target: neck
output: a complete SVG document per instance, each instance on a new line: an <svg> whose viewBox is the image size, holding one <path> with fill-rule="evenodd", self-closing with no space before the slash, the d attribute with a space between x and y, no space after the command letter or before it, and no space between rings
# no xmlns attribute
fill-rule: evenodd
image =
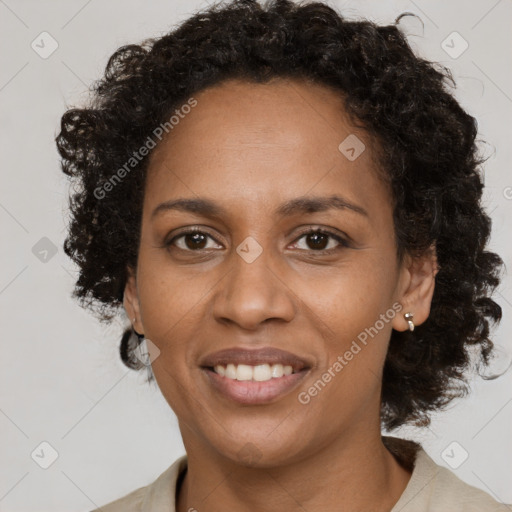
<svg viewBox="0 0 512 512"><path fill-rule="evenodd" d="M389 512L402 494L412 474L402 467L384 445L379 431L370 436L360 431L350 436L342 436L333 444L297 462L270 468L260 468L246 467L214 454L194 443L187 446L188 468L177 498L177 512L200 511L218 512L227 510L272 512L279 508L286 510L343 510L347 512L366 510L378 512Z"/></svg>

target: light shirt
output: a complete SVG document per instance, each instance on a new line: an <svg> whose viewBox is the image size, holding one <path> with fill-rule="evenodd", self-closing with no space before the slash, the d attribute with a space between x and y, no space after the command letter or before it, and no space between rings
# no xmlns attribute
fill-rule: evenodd
<svg viewBox="0 0 512 512"><path fill-rule="evenodd" d="M510 512L511 508L497 501L483 491L465 483L449 470L436 464L418 444L391 437L383 437L383 442L404 467L412 468L412 475L403 493L390 512ZM187 470L187 455L179 458L152 483L98 509L92 512L175 512L176 490L178 479Z"/></svg>

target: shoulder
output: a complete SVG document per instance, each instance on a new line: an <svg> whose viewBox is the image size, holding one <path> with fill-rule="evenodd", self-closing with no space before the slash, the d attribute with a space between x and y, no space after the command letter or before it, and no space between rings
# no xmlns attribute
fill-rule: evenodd
<svg viewBox="0 0 512 512"><path fill-rule="evenodd" d="M122 512L120 511L129 512L137 512L142 510L142 503L148 487L142 487L135 490L121 498L95 509L91 512Z"/></svg>
<svg viewBox="0 0 512 512"><path fill-rule="evenodd" d="M414 456L412 476L404 492L394 507L391 512L510 512L510 508L506 505L497 501L490 495L483 491L464 482L448 469L438 465L418 444Z"/></svg>
<svg viewBox="0 0 512 512"><path fill-rule="evenodd" d="M187 457L183 456L179 458L168 468L153 482L147 486L141 487L118 499L91 511L94 512L147 512L161 510L165 510L171 512L175 511L176 483L180 475L186 470L187 464Z"/></svg>
<svg viewBox="0 0 512 512"><path fill-rule="evenodd" d="M441 506L448 511L481 512L495 512L510 511L508 506L495 500L491 495L478 488L472 486L463 481L452 472L446 468L439 466L423 451L418 454L418 456L427 460L426 464L430 464L434 466L432 483L427 485L432 491L432 495L430 501L430 506L432 510L442 510Z"/></svg>

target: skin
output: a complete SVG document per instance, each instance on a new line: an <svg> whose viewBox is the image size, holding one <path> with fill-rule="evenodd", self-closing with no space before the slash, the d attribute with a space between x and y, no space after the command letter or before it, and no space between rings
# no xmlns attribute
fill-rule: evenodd
<svg viewBox="0 0 512 512"><path fill-rule="evenodd" d="M421 258L397 261L390 191L379 176L370 137L350 124L338 93L320 85L279 79L266 84L251 84L233 79L195 94L198 104L153 151L148 168L137 269L130 269L123 305L136 330L152 341L161 351L151 365L161 391L177 416L188 457L188 469L177 499L177 511L198 510L339 510L390 511L411 478L382 444L379 418L382 369L392 328L403 332L409 325L402 314L413 311L416 326L428 318L434 288L435 256L432 252ZM223 397L211 387L198 363L203 355L234 346L252 348L269 346L287 350L312 362L312 368L297 389L269 404L244 406ZM404 308L306 405L299 402L297 394L311 387L348 349L359 334L375 323L395 303ZM296 213L283 218L274 212L283 202L301 197L326 197L337 195L367 211L365 215L348 208ZM211 199L225 210L219 217L171 209L152 216L156 207L167 200L198 197ZM349 161L337 148L349 134L356 134L367 148L355 161ZM235 249L250 235L264 250L251 264L242 259ZM349 238L347 247L328 235L317 242L302 231L318 227ZM206 236L199 251L190 235L164 244L189 226L198 226Z"/></svg>

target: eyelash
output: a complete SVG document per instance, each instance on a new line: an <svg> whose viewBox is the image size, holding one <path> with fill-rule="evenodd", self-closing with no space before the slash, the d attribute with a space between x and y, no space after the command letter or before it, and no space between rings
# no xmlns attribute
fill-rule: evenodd
<svg viewBox="0 0 512 512"><path fill-rule="evenodd" d="M348 241L339 235L327 230L320 228L313 228L301 232L292 244L294 244L304 237L311 234L320 234L325 235L337 241L340 245L334 248L318 250L310 249L309 251L316 254L330 254L342 248L350 247ZM168 241L164 243L164 247L169 247L173 245L175 241L187 235L193 234L197 234L197 233L206 235L218 243L212 235L202 229L197 227L186 230L173 237ZM196 250L190 249L183 249L178 247L178 249L188 252L200 252L209 249L200 249ZM298 249L302 251L307 251L304 249Z"/></svg>

